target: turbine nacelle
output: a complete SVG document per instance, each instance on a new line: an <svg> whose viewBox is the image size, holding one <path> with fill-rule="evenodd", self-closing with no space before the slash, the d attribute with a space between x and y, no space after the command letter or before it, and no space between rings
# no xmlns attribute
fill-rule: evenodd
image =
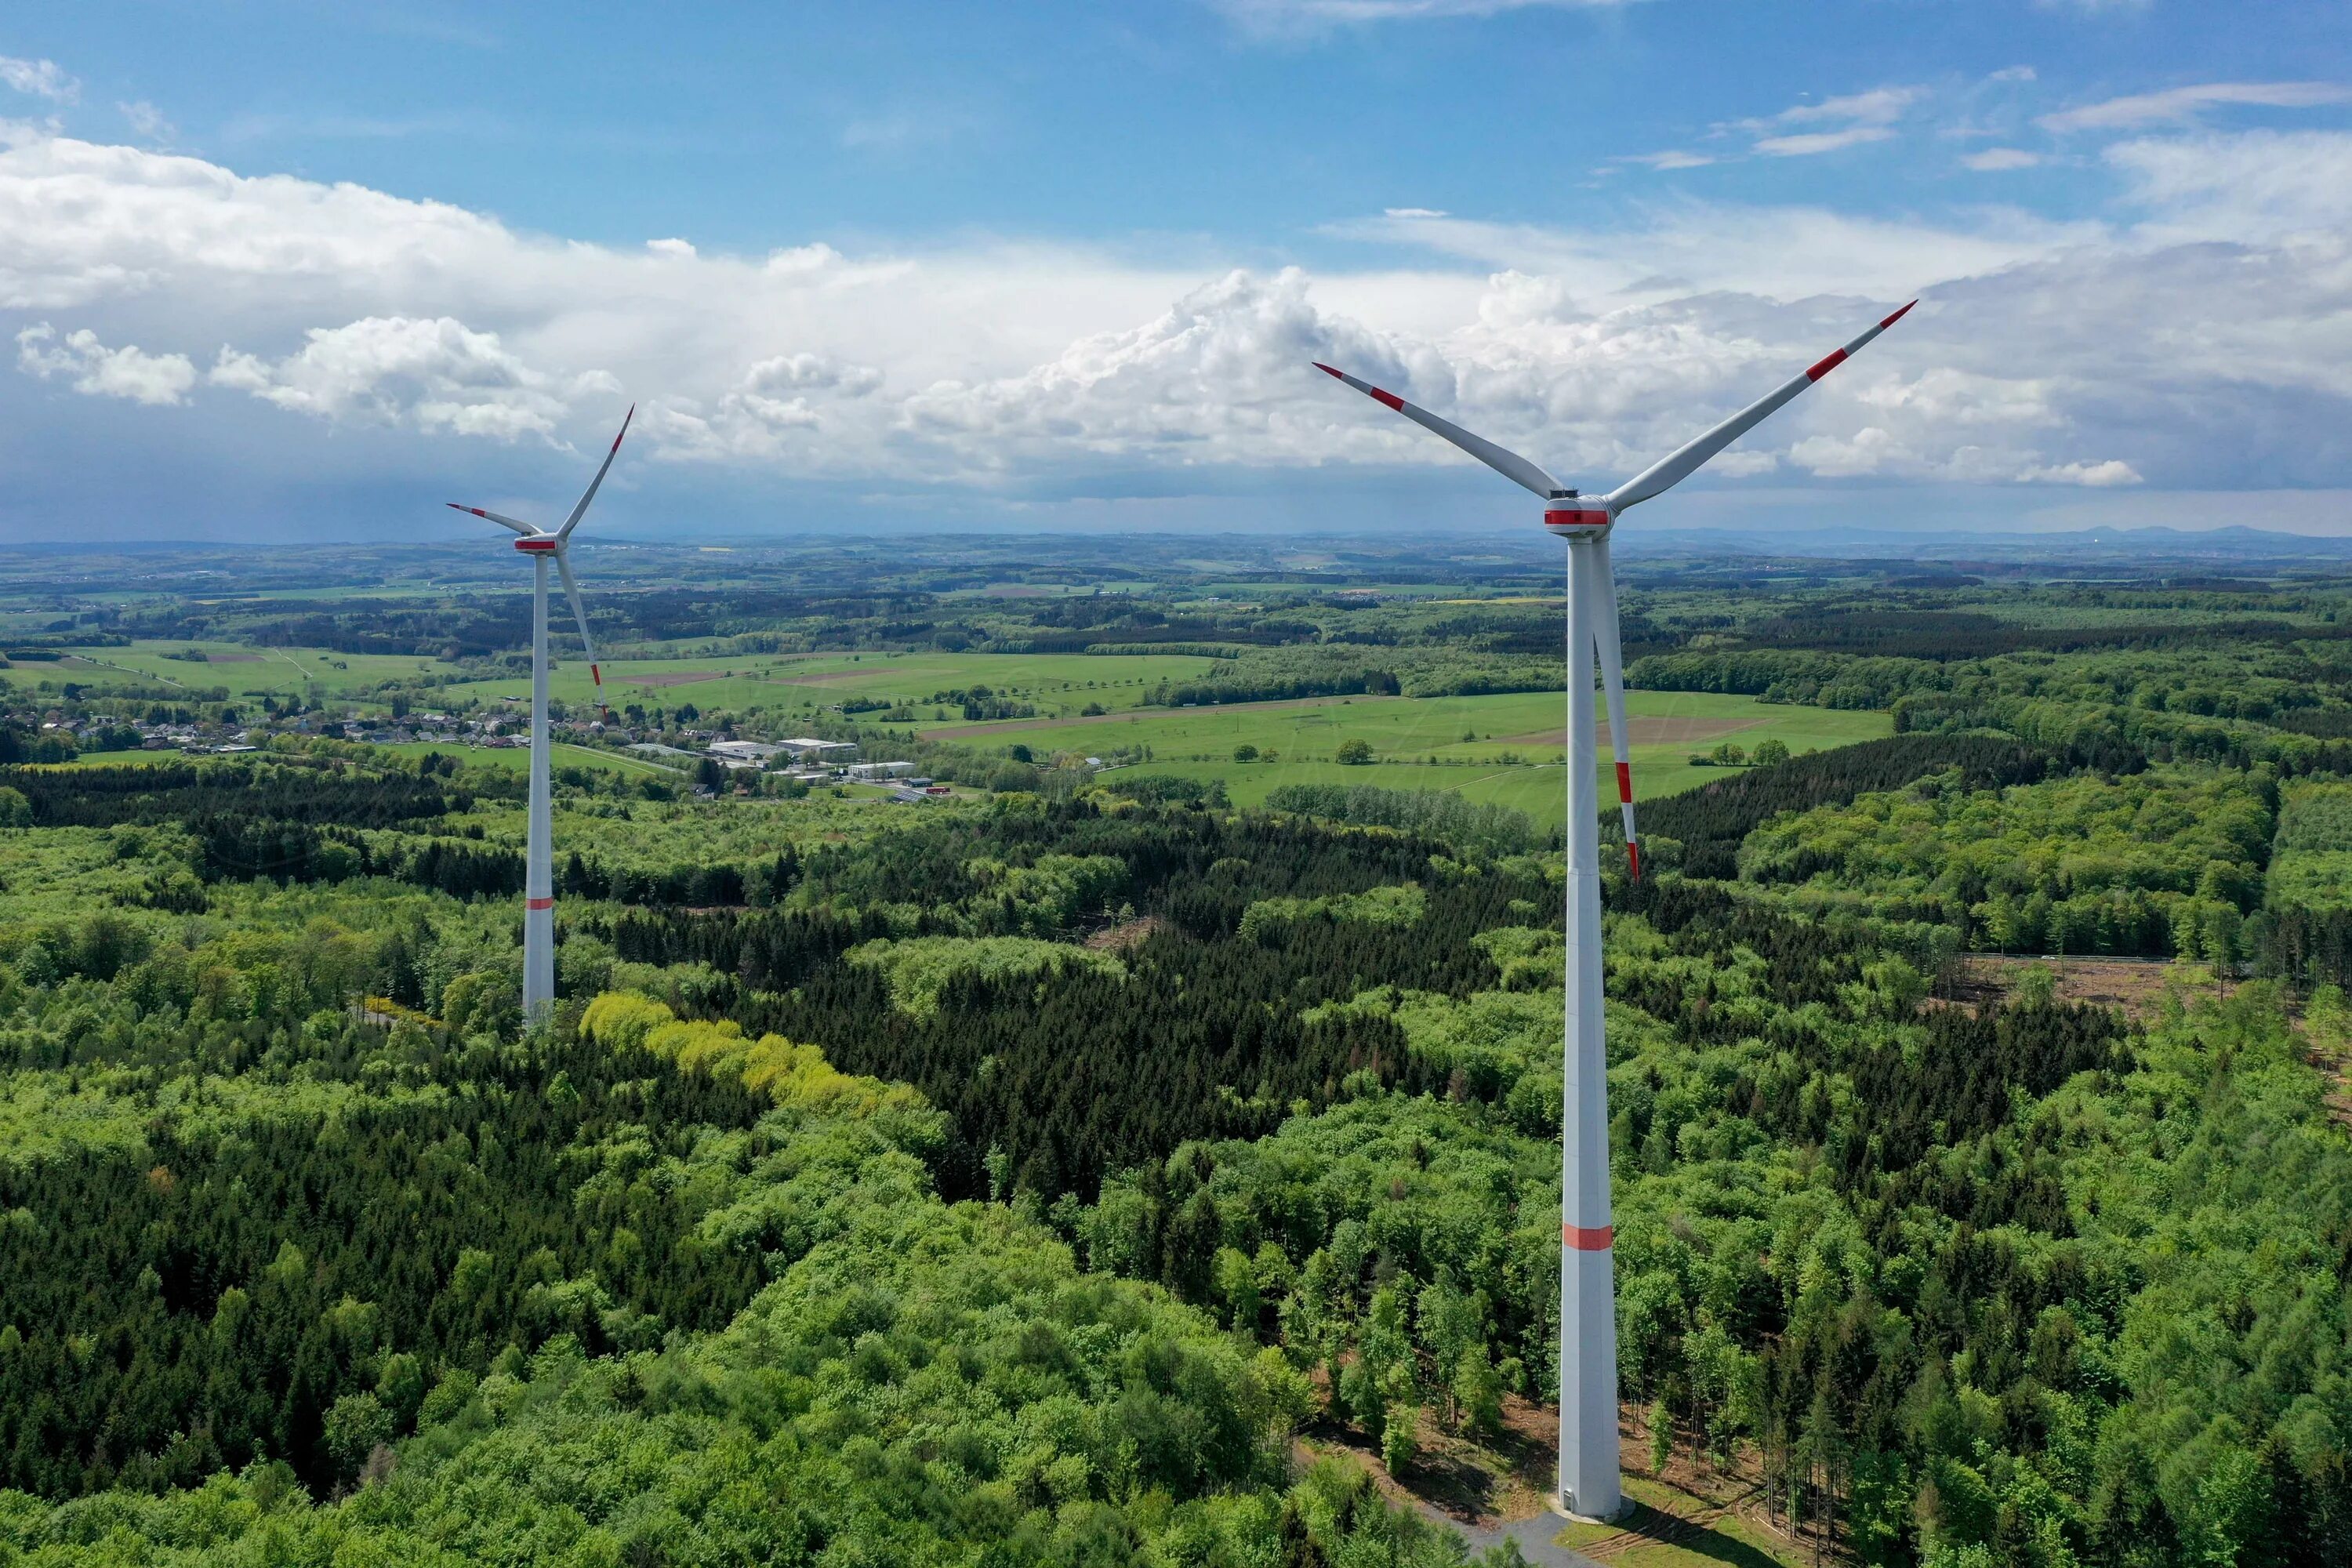
<svg viewBox="0 0 2352 1568"><path fill-rule="evenodd" d="M1571 491L1563 496L1548 498L1542 525L1558 537L1589 536L1605 532L1616 520L1614 514L1601 499L1594 498L1579 498Z"/></svg>
<svg viewBox="0 0 2352 1568"><path fill-rule="evenodd" d="M512 546L519 552L536 554L548 554L559 552L563 549L563 542L552 534L539 534L515 539Z"/></svg>

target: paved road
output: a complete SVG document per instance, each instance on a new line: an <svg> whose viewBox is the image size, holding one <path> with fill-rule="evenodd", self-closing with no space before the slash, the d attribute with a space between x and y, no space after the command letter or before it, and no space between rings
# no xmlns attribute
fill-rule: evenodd
<svg viewBox="0 0 2352 1568"><path fill-rule="evenodd" d="M1528 1520L1494 1527L1471 1527L1418 1501L1415 1505L1425 1517L1462 1536L1475 1553L1483 1552L1509 1540L1517 1543L1525 1561L1535 1568L1603 1568L1592 1559L1555 1544L1553 1539L1564 1527L1565 1520L1549 1511Z"/></svg>

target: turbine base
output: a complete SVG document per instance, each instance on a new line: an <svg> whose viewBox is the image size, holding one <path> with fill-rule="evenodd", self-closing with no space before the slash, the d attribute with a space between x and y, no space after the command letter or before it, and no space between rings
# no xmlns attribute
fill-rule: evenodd
<svg viewBox="0 0 2352 1568"><path fill-rule="evenodd" d="M1615 1511L1604 1515L1580 1511L1566 1498L1556 1496L1551 1500L1549 1511L1572 1522L1596 1524L1612 1524L1622 1522L1633 1513L1637 1506L1633 1499L1621 1495Z"/></svg>

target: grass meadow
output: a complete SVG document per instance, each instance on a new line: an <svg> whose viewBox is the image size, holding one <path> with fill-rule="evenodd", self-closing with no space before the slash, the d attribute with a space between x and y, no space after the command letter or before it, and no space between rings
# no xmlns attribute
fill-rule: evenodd
<svg viewBox="0 0 2352 1568"><path fill-rule="evenodd" d="M1139 771L1223 781L1236 804L1255 805L1282 784L1342 783L1402 789L1449 789L1475 801L1511 806L1547 825L1565 821L1564 696L1555 692L1431 699L1356 697L1116 715L1101 720L930 726L924 732L1000 750L1024 743L1039 758L1066 750L1084 754L1148 744L1153 755ZM1750 750L1765 739L1779 739L1794 753L1828 749L1892 733L1890 715L1877 711L1839 711L1711 694L1633 691L1627 702L1636 800L1685 791L1724 775L1722 768L1692 765L1688 759L1727 741ZM1362 739L1373 751L1370 763L1344 764L1336 760L1341 743ZM1234 752L1244 745L1256 748L1258 761L1237 762ZM1603 781L1610 771L1605 742L1601 748Z"/></svg>

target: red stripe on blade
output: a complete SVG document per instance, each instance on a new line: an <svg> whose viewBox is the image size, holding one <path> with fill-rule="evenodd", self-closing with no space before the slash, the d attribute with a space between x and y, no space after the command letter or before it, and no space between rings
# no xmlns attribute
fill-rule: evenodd
<svg viewBox="0 0 2352 1568"><path fill-rule="evenodd" d="M601 689L601 672L599 667L592 662L592 679L597 687Z"/></svg>
<svg viewBox="0 0 2352 1568"><path fill-rule="evenodd" d="M1395 395L1375 386L1367 389L1370 396L1393 411L1402 412L1403 401Z"/></svg>
<svg viewBox="0 0 2352 1568"><path fill-rule="evenodd" d="M1637 840L1629 840L1626 845L1627 849L1631 879L1638 882L1640 879L1640 857Z"/></svg>
<svg viewBox="0 0 2352 1568"><path fill-rule="evenodd" d="M1630 763L1620 761L1615 765L1622 803L1630 804L1632 800L1632 788L1630 775Z"/></svg>
<svg viewBox="0 0 2352 1568"><path fill-rule="evenodd" d="M1563 1246L1579 1250L1592 1251L1609 1250L1613 1244L1613 1227L1605 1226L1594 1228L1580 1227L1563 1224L1562 1229Z"/></svg>
<svg viewBox="0 0 2352 1568"><path fill-rule="evenodd" d="M1848 357L1846 350L1840 348L1809 368L1806 373L1809 381L1817 381L1841 363Z"/></svg>
<svg viewBox="0 0 2352 1568"><path fill-rule="evenodd" d="M1310 362L1316 368L1335 378L1345 380L1343 373L1329 365L1319 362Z"/></svg>
<svg viewBox="0 0 2352 1568"><path fill-rule="evenodd" d="M1903 318L1918 302L1916 299L1884 320L1880 324L1881 330L1890 327Z"/></svg>

